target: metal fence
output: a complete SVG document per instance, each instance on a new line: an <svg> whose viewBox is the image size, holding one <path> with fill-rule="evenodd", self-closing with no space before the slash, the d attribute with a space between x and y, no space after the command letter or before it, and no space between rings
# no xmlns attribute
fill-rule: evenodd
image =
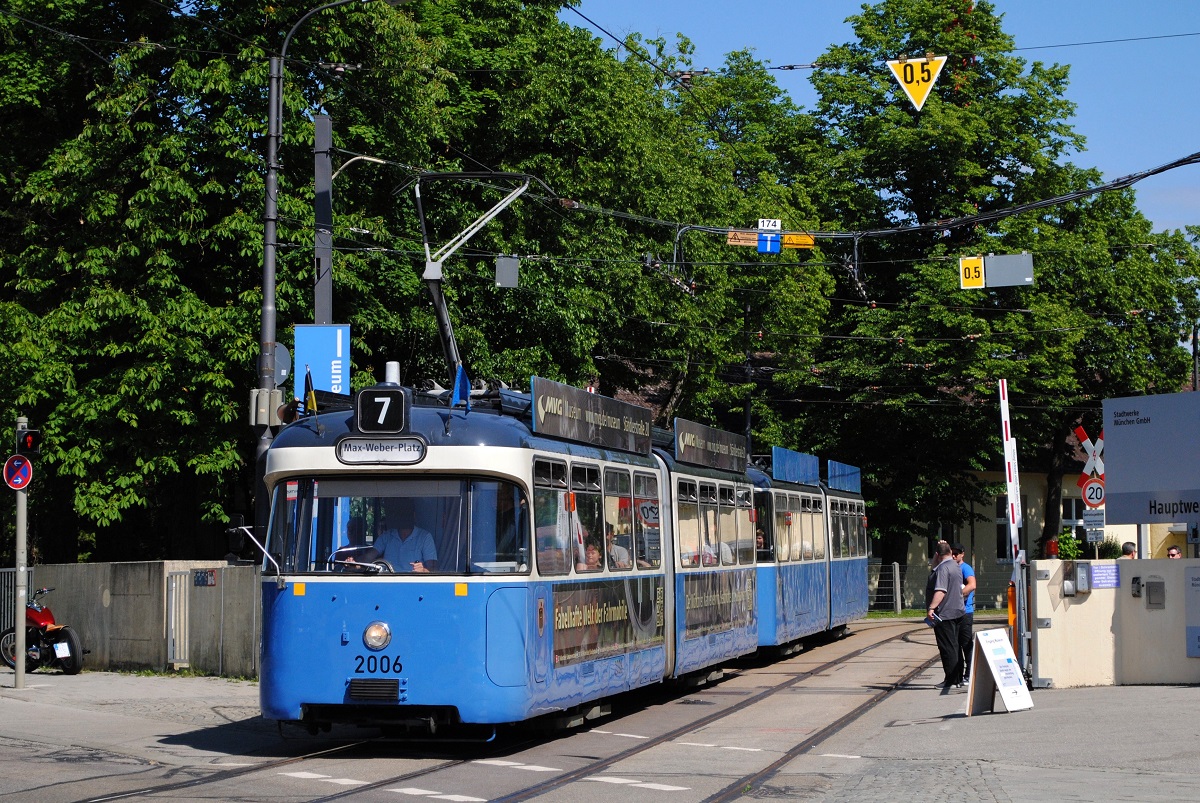
<svg viewBox="0 0 1200 803"><path fill-rule="evenodd" d="M14 626L16 607L16 568L0 569L0 630L5 630ZM34 588L34 574L33 569L27 569L27 592L31 598ZM22 611L22 622L24 621Z"/></svg>
<svg viewBox="0 0 1200 803"><path fill-rule="evenodd" d="M905 564L873 562L868 563L869 609L877 611L896 611L924 608L925 583L929 570L927 566L911 567ZM1007 590L1011 573L1011 565L976 567L976 582L975 603L977 611L1005 608Z"/></svg>
<svg viewBox="0 0 1200 803"><path fill-rule="evenodd" d="M888 564L870 562L868 566L868 586L870 595L869 610L885 610L899 612L904 608L904 580L907 567L895 562Z"/></svg>

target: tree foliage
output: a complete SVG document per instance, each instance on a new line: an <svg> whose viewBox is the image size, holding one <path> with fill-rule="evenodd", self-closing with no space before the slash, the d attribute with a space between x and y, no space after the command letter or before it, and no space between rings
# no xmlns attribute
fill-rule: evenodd
<svg viewBox="0 0 1200 803"><path fill-rule="evenodd" d="M990 517L992 489L980 486L970 472L1000 469L997 380L1007 378L1013 398L1014 430L1022 449L1024 470L1049 473L1052 490L1073 458L1075 425L1096 414L1103 397L1178 390L1186 366L1177 336L1194 293L1186 279L1195 273L1195 256L1179 241L1156 237L1126 190L968 226L953 222L1096 186L1101 177L1064 159L1084 142L1068 125L1072 107L1063 97L1068 68L1019 59L990 2L883 0L852 19L858 41L833 48L820 58L813 80L820 93L815 122L835 167L822 187L821 206L842 212L837 221L845 230L869 232L948 221L944 228L885 237L866 235L855 240L854 284L843 285L847 302L836 306L830 328L845 338L826 341L818 371L829 392L808 391L829 405L806 417L804 430L815 443L865 467L876 494L875 521L902 546L921 523L965 523L974 503ZM957 259L963 255L1027 252L1035 256L1033 287L958 290ZM906 103L882 65L887 59L927 53L950 54L942 75L920 113ZM1047 533L1058 533L1059 499L1052 495L1047 505Z"/></svg>
<svg viewBox="0 0 1200 803"><path fill-rule="evenodd" d="M713 73L692 71L690 43L630 38L618 49L560 18L561 0L416 1L399 8L358 2L319 13L295 30L286 61L279 203L278 340L290 347L292 326L312 320L312 117L329 113L343 165L356 153L388 160L351 164L335 182L335 319L351 323L354 387L374 382L386 360L400 361L406 382L449 380L421 277L427 251L448 242L514 187L495 176L420 181L424 228L414 205L414 181L435 171L534 175L529 191L446 262L446 295L469 374L524 387L532 373L648 403L663 424L678 414L741 432L749 416L756 443L792 446L864 466L878 530L903 537L920 522L959 521L989 492L964 478L998 463L995 380L1009 378L1028 468L1066 470L1074 424L1093 415L1103 396L1176 389L1187 369L1176 339L1181 324L1200 318L1189 283L1198 267L1193 238L1152 232L1129 190L943 232L874 236L871 232L983 213L1095 185L1100 176L1065 159L1084 144L1070 128L1066 67L1019 60L990 3L961 0L883 0L853 18L856 41L829 48L812 77L821 99L810 113L796 107L751 53L735 52ZM0 15L0 108L14 124L0 146L0 331L11 355L0 363L0 398L9 420L22 413L47 434L31 503L36 557L47 561L219 556L226 514L250 511L254 442L244 403L255 381L261 286L267 59L310 5L115 0L109 3L12 1ZM1038 279L1033 288L960 291L954 278L960 254L1034 252ZM726 245L722 227L753 228L760 217L780 217L786 229L843 232L813 249L768 256ZM922 112L909 108L882 62L927 50L952 56ZM496 289L490 273L497 253L521 257L521 287Z"/></svg>

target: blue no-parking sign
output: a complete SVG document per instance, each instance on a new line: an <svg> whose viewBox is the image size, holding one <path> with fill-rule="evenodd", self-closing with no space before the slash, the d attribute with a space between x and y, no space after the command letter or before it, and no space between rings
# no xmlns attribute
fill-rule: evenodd
<svg viewBox="0 0 1200 803"><path fill-rule="evenodd" d="M26 457L18 455L13 455L8 458L4 466L4 478L7 485L14 490L24 490L32 480L32 465Z"/></svg>

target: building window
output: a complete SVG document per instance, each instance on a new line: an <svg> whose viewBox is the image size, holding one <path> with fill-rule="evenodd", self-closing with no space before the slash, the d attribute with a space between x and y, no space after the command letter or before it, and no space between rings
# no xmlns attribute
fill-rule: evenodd
<svg viewBox="0 0 1200 803"><path fill-rule="evenodd" d="M936 547L938 542L943 540L950 544L954 544L957 539L957 535L955 525L949 522L941 522L928 524L927 539L927 555L931 557L936 554Z"/></svg>
<svg viewBox="0 0 1200 803"><path fill-rule="evenodd" d="M1085 505L1082 498L1063 498L1062 503L1062 526L1072 528L1078 540L1082 543L1087 543L1087 531L1083 520Z"/></svg>

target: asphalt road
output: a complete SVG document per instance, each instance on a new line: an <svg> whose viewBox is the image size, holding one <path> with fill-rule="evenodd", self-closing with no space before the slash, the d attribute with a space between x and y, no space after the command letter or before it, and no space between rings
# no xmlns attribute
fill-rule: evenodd
<svg viewBox="0 0 1200 803"><path fill-rule="evenodd" d="M25 689L12 689L12 673L0 673L0 799L46 801L169 799L278 801L426 799L460 801L706 801L774 798L824 800L1178 800L1199 798L1188 770L1194 760L1200 690L1194 687L1131 687L1034 691L1032 710L965 717L966 694L941 693L932 633L911 621L854 624L847 639L821 644L787 660L740 662L719 681L696 689L666 688L619 698L611 716L556 735L506 731L490 745L383 740L375 732L346 728L315 736L259 718L256 683L221 679L93 673L28 675Z"/></svg>

